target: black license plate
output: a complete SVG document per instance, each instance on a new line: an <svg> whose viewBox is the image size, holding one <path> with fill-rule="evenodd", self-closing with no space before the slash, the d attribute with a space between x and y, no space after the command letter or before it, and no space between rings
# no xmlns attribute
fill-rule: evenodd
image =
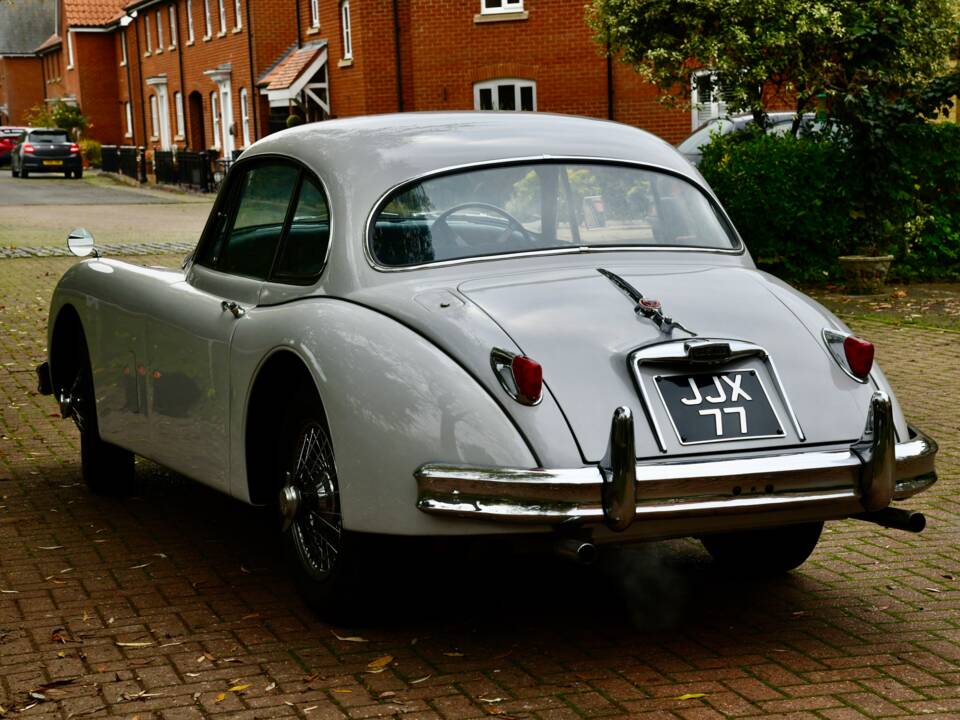
<svg viewBox="0 0 960 720"><path fill-rule="evenodd" d="M686 445L737 440L784 437L783 427L769 400L761 379L755 370L744 370L690 375L656 376L655 383L681 444Z"/></svg>

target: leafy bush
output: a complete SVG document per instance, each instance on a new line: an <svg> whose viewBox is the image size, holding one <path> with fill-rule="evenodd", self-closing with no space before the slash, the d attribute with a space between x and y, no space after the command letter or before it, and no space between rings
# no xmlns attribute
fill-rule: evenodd
<svg viewBox="0 0 960 720"><path fill-rule="evenodd" d="M89 119L82 114L79 107L59 100L50 105L41 104L34 107L28 112L27 117L28 124L33 127L61 128L68 131L73 138L77 139L82 132L90 127Z"/></svg>
<svg viewBox="0 0 960 720"><path fill-rule="evenodd" d="M704 150L700 169L725 206L759 266L789 280L808 283L840 278L836 257L862 251L868 224L883 226L883 244L874 250L895 255L892 277L902 279L960 279L960 127L952 124L922 124L906 127L890 140L892 161L883 176L882 203L864 203L864 176L843 141L825 137L800 139L755 133L742 133L714 139ZM879 217L864 217L865 205L874 208Z"/></svg>
<svg viewBox="0 0 960 720"><path fill-rule="evenodd" d="M83 157L91 167L100 167L102 159L102 147L100 142L90 139L84 139L79 142L80 149Z"/></svg>

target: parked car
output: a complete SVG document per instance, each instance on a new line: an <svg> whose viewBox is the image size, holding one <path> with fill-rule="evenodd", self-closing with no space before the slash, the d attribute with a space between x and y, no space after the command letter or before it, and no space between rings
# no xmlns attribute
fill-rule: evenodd
<svg viewBox="0 0 960 720"><path fill-rule="evenodd" d="M67 131L60 129L31 129L26 133L21 135L11 154L12 161L11 170L13 177L28 178L30 173L35 172L39 173L62 172L68 178L72 177L78 179L82 177L83 167L79 145L71 140Z"/></svg>
<svg viewBox="0 0 960 720"><path fill-rule="evenodd" d="M678 151L694 166L698 166L702 156L702 148L715 137L744 131L754 125L754 119L751 113L746 113L711 119L703 124L677 146ZM793 112L774 112L768 114L769 125L766 132L784 135L791 131L795 116ZM823 121L817 119L815 113L805 113L797 130L798 137L821 131L824 127Z"/></svg>
<svg viewBox="0 0 960 720"><path fill-rule="evenodd" d="M18 140L21 135L29 130L29 128L14 126L0 126L0 165L10 162L11 153Z"/></svg>
<svg viewBox="0 0 960 720"><path fill-rule="evenodd" d="M75 264L58 282L49 311L48 361L37 367L40 385L80 427L82 475L96 492L121 492L132 482L134 452L248 503L277 507L277 526L305 597L321 610L348 599L351 579L364 568L354 540L376 536L531 536L585 562L602 546L684 536L698 536L717 561L744 572L780 572L799 566L814 549L825 521L851 517L919 532L924 516L893 506L934 483L936 443L908 424L867 343L817 303L756 268L740 237L702 177L671 146L640 130L609 122L534 113L449 113L362 117L311 124L270 135L246 150L230 171L195 250L180 269L149 268L97 256ZM90 233L77 229L68 242L81 257L94 249Z"/></svg>

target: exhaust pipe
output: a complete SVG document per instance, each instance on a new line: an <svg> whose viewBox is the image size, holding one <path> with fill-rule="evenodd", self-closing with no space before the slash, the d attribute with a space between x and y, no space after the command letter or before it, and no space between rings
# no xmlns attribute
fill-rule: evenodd
<svg viewBox="0 0 960 720"><path fill-rule="evenodd" d="M920 533L925 529L926 521L923 512L905 510L898 508L888 507L878 511L853 515L855 519L864 520L888 528L902 530L913 533Z"/></svg>
<svg viewBox="0 0 960 720"><path fill-rule="evenodd" d="M555 551L559 555L582 565L591 565L597 560L598 554L598 550L594 544L590 542L574 538L569 538L558 541L555 545Z"/></svg>

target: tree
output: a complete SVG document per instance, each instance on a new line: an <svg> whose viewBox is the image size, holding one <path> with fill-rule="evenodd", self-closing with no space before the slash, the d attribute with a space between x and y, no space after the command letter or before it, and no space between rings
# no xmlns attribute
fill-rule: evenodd
<svg viewBox="0 0 960 720"><path fill-rule="evenodd" d="M49 127L67 130L76 141L83 132L90 127L89 119L83 114L78 106L68 104L59 100L50 105L37 105L30 110L27 116L28 124L35 127Z"/></svg>

